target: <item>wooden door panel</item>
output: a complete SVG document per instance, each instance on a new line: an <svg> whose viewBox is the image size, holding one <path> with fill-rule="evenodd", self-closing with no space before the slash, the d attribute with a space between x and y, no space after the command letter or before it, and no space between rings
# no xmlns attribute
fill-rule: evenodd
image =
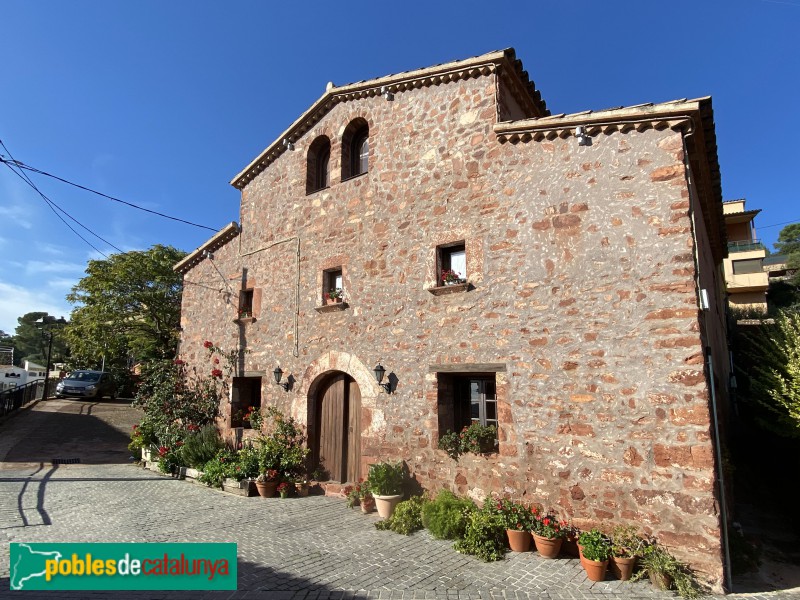
<svg viewBox="0 0 800 600"><path fill-rule="evenodd" d="M348 399L347 446L347 481L356 482L360 480L360 461L361 457L360 448L361 418L361 396L359 387L355 381L350 381L348 385Z"/></svg>
<svg viewBox="0 0 800 600"><path fill-rule="evenodd" d="M333 481L345 481L345 476L343 460L344 450L343 420L345 395L345 380L344 376L337 376L330 382L320 398L320 409L319 430L320 434L319 447L320 466L327 472Z"/></svg>

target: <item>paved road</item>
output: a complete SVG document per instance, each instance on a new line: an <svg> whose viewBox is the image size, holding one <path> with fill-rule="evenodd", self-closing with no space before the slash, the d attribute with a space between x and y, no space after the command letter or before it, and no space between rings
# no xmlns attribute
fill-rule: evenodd
<svg viewBox="0 0 800 600"><path fill-rule="evenodd" d="M545 560L533 553L514 555L499 563L484 563L453 551L450 542L435 540L423 531L408 537L375 530L372 524L378 519L347 508L343 500L318 496L301 499L244 498L165 477L115 459L128 454L112 446L121 435L124 439L137 413L124 404L48 401L0 426L0 494L0 542L119 542L237 542L239 558L239 591L205 593L153 592L113 594L114 598L338 598L671 598L672 594L656 591L647 583L589 582L576 559ZM0 552L0 596L9 590L8 552ZM50 465L51 458L81 458L81 464ZM76 593L48 593L43 598L74 598ZM80 592L80 598L105 598L107 593ZM800 598L800 593L784 591L780 598ZM773 598L774 594L754 594L746 598ZM88 444L77 443L78 432L88 440ZM35 593L25 593L25 599L38 597Z"/></svg>

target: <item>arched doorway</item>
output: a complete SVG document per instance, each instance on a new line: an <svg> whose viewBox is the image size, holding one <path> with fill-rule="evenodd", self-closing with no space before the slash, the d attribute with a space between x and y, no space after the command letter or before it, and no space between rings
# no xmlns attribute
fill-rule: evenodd
<svg viewBox="0 0 800 600"><path fill-rule="evenodd" d="M361 426L361 395L359 387L353 378L343 372L334 372L320 384L315 395L314 410L314 461L330 480L339 482L358 481L360 477L361 442L360 438Z"/></svg>

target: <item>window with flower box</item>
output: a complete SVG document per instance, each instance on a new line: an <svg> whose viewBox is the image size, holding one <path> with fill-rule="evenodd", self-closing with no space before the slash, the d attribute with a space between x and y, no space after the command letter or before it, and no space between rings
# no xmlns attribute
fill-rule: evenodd
<svg viewBox="0 0 800 600"><path fill-rule="evenodd" d="M254 316L253 311L253 289L247 289L245 290L240 290L239 299L238 318L251 318Z"/></svg>
<svg viewBox="0 0 800 600"><path fill-rule="evenodd" d="M261 410L261 389L262 377L234 377L232 385L231 406L231 427L238 427L251 428L249 416L253 411L258 412Z"/></svg>
<svg viewBox="0 0 800 600"><path fill-rule="evenodd" d="M342 303L344 299L343 270L340 266L332 269L326 269L323 273L322 305L328 305Z"/></svg>
<svg viewBox="0 0 800 600"><path fill-rule="evenodd" d="M459 432L474 423L484 426L494 426L498 431L497 389L495 373L477 373L437 373L438 391L438 432L440 438L449 431Z"/></svg>
<svg viewBox="0 0 800 600"><path fill-rule="evenodd" d="M452 285L466 282L467 275L466 247L464 240L440 246L437 247L437 267L438 285Z"/></svg>

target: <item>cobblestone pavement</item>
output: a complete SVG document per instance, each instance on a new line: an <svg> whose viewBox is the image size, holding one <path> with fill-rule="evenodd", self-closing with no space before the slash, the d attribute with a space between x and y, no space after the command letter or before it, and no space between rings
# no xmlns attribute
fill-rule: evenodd
<svg viewBox="0 0 800 600"><path fill-rule="evenodd" d="M47 462L6 462L0 462L0 544L0 596L9 591L9 562L6 542L237 542L239 560L239 588L237 592L163 592L113 593L114 598L262 598L266 599L313 598L534 598L557 599L594 598L671 598L672 594L657 591L647 583L589 582L576 559L545 560L534 553L509 554L507 560L488 564L455 552L450 542L435 540L425 530L407 537L377 530L372 525L378 517L347 508L343 500L319 496L283 500L240 497L146 471L132 464L86 464L52 465ZM51 431L58 416L57 404L41 403L32 412L50 411L50 419L31 420L32 415L21 415L0 427L0 460L11 455L19 442L29 445L38 432ZM99 592L27 593L24 598L100 598L113 595ZM800 592L735 595L739 598L800 598ZM33 456L30 447L23 456Z"/></svg>

